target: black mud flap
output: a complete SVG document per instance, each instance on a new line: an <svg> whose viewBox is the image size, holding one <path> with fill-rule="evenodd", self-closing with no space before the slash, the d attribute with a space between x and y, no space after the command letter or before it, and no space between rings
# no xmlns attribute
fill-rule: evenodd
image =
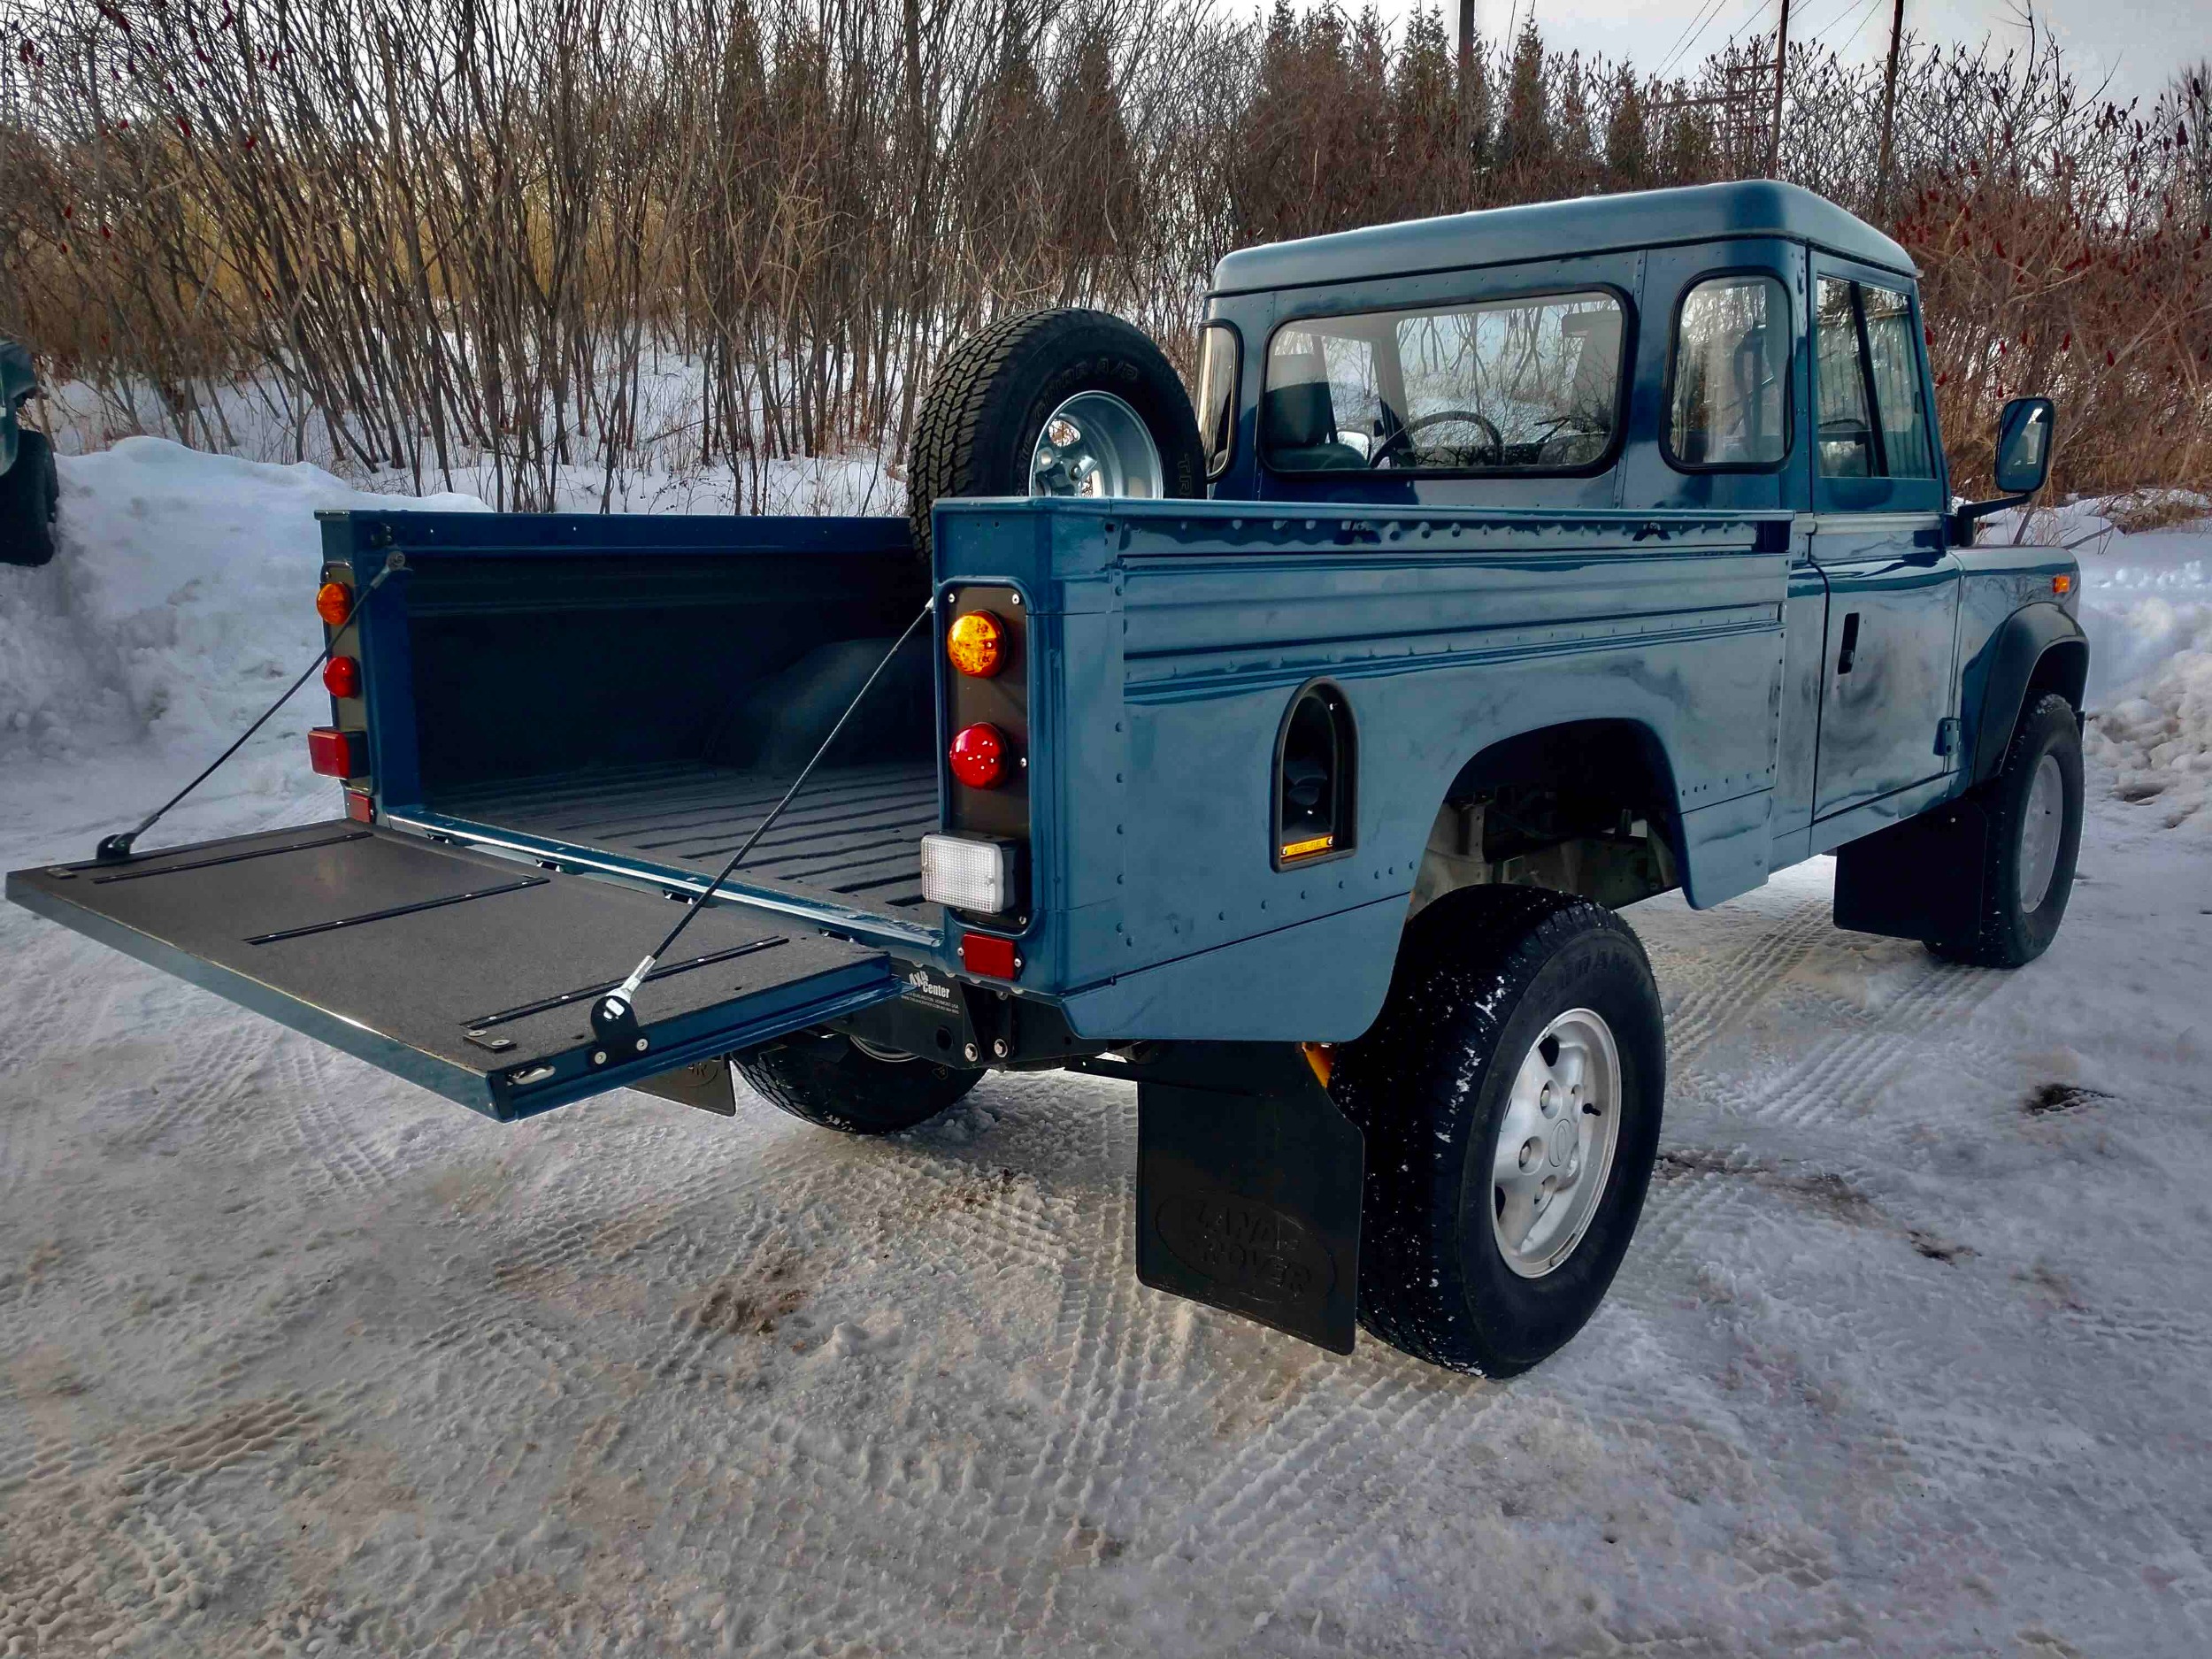
<svg viewBox="0 0 2212 1659"><path fill-rule="evenodd" d="M664 933L674 909L659 893L550 871L342 820L148 854L121 863L57 865L11 872L5 890L12 902L488 1115L510 1121L620 1087L642 1085L733 1049L860 1010L902 988L882 951L822 934L791 918L718 903L703 911L640 991L628 1053L592 1037L589 1000L614 986Z"/></svg>
<svg viewBox="0 0 2212 1659"><path fill-rule="evenodd" d="M1976 799L1967 795L1839 849L1832 914L1837 927L1871 934L1931 941L1971 940L1981 926L1989 825L1986 811Z"/></svg>
<svg viewBox="0 0 2212 1659"><path fill-rule="evenodd" d="M1135 1071L1139 1079L1138 1276L1148 1286L1246 1317L1342 1355L1354 1350L1363 1152L1363 1134L1334 1105L1294 1044L1225 1043L1172 1044Z"/></svg>

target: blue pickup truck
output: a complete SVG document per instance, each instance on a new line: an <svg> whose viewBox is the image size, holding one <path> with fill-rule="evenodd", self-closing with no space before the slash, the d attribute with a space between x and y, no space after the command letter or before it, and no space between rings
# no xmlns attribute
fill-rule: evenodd
<svg viewBox="0 0 2212 1659"><path fill-rule="evenodd" d="M2079 727L2087 658L2070 558L2047 548L1976 545L1976 520L2039 488L2051 456L2050 403L2008 405L1994 442L1997 500L1952 503L1912 261L1895 242L1813 194L1763 181L1539 205L1394 225L1233 253L1215 273L1194 403L1152 343L1115 318L1069 310L1011 318L953 351L925 401L910 457L910 518L680 518L350 512L326 517L319 587L332 718L310 738L312 765L342 783L344 813L326 823L147 853L116 836L97 857L10 875L14 901L503 1121L626 1087L730 1112L735 1076L782 1109L854 1133L897 1132L947 1109L990 1069L1072 1068L1132 1079L1140 1110L1136 1270L1144 1281L1348 1352L1356 1325L1431 1363L1508 1376L1554 1352L1594 1313L1631 1241L1658 1144L1666 1058L1660 997L1622 907L1674 888L1709 908L1816 854L1836 854L1836 921L1987 966L2017 967L2049 945L2069 898L2083 806Z"/></svg>

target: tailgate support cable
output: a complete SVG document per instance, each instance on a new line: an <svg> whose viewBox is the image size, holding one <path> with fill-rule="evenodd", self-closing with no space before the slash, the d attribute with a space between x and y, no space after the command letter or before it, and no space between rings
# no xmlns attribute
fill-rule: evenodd
<svg viewBox="0 0 2212 1659"><path fill-rule="evenodd" d="M800 791L883 672L933 610L934 600L926 603L873 670L790 787L707 886L692 896L681 915L656 948L642 959L622 983L594 1003L589 1018L595 1033L602 1041L628 1043L641 1050L645 1043L634 1011L634 996L661 957L671 949L695 915L710 901L718 887L731 876Z"/></svg>
<svg viewBox="0 0 2212 1659"><path fill-rule="evenodd" d="M328 641L293 683L212 762L181 789L131 830L114 833L101 840L96 849L96 861L104 864L123 862L131 856L134 842L229 759L284 705L331 656L337 642L367 599L395 572L405 569L405 555L396 550L388 553L384 565L365 588L356 595L342 620L330 628Z"/></svg>

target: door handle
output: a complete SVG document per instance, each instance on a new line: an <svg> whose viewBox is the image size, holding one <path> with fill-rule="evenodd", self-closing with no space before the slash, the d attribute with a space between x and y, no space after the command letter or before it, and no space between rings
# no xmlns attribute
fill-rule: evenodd
<svg viewBox="0 0 2212 1659"><path fill-rule="evenodd" d="M1841 644L1836 671L1839 675L1847 674L1852 671L1857 646L1860 628L1860 613L1849 612L1845 618L1842 632Z"/></svg>

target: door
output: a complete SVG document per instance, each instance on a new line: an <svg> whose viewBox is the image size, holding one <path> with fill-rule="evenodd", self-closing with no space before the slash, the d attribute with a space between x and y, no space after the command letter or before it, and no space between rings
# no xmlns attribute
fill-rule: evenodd
<svg viewBox="0 0 2212 1659"><path fill-rule="evenodd" d="M1961 581L1959 563L1946 547L1942 518L1945 483L1934 440L1918 317L1909 285L1893 275L1815 257L1812 556L1828 583L1824 672L1816 774L1816 818L1855 807L1942 774L1956 764L1947 741L1955 710L1955 642Z"/></svg>
<svg viewBox="0 0 2212 1659"><path fill-rule="evenodd" d="M7 897L31 910L495 1118L519 1118L888 1000L902 990L883 952L823 935L791 918L718 903L700 913L635 998L641 1033L632 1053L613 1053L593 1039L587 1009L658 942L677 912L659 894L542 869L340 820L185 847L113 864L61 864L10 873Z"/></svg>

